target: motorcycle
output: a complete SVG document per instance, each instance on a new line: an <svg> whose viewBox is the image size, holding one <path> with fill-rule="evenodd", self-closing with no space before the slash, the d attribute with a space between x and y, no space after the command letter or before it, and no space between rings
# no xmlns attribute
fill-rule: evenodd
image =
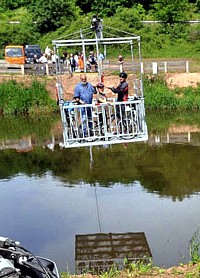
<svg viewBox="0 0 200 278"><path fill-rule="evenodd" d="M43 257L36 256L29 251L23 247L21 245L18 241L14 241L8 238L2 237L0 235L0 278L6 277L13 278L27 278L25 277L32 278L60 278L58 270L56 265L53 261Z"/></svg>

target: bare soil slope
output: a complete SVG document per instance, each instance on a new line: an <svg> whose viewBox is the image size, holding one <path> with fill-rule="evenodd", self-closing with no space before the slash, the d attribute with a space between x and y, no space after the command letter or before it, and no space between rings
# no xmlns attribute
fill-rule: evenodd
<svg viewBox="0 0 200 278"><path fill-rule="evenodd" d="M200 83L200 73L176 73L172 74L167 74L166 77L166 81L168 85L170 88L181 87L189 87L189 86L193 87L197 87L198 83Z"/></svg>
<svg viewBox="0 0 200 278"><path fill-rule="evenodd" d="M175 74L169 73L171 74L166 74L166 82L170 88L181 87L189 87L187 86L197 87L198 83L200 83L200 73L173 73ZM71 77L67 74L61 75L61 80L63 87L64 98L67 100L72 99L74 89L76 85L80 80L80 73L76 73ZM49 91L51 97L54 99L56 98L56 77L54 76L48 78L47 83L45 78L37 77L38 80L41 80L46 83L47 90ZM0 76L0 82L11 80L15 80L18 82L23 82L27 84L31 83L33 77L27 76L10 76ZM113 75L111 76L105 76L104 81L105 86L117 86L119 80L117 75ZM98 83L98 73L88 73L87 76L88 81L95 85ZM132 83L133 74L128 74L129 91L131 95L133 92L133 81ZM108 97L112 97L115 96L109 89L107 89Z"/></svg>

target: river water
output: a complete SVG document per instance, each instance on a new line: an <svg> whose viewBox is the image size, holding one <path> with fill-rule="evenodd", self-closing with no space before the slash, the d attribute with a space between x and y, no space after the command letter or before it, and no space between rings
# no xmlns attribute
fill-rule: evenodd
<svg viewBox="0 0 200 278"><path fill-rule="evenodd" d="M68 149L61 149L56 143L63 139L59 128L55 129L55 120L48 121L40 119L36 122L25 119L8 120L2 119L0 125L5 127L1 129L0 174L0 202L1 206L0 215L1 235L20 241L22 245L36 254L55 260L60 271L69 271L74 274L76 267L76 238L82 235L115 234L126 235L132 233L144 233L153 258L154 264L165 267L189 261L189 243L200 224L200 130L196 119L196 124L191 119L191 115L185 118L178 115L169 122L169 117L160 116L160 120L154 115L148 119L149 133L149 142L122 144L101 147ZM9 130L4 129L9 125Z"/></svg>

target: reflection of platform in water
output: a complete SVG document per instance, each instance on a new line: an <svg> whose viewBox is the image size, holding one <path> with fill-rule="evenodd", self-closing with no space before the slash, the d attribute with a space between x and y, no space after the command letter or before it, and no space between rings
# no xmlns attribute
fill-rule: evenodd
<svg viewBox="0 0 200 278"><path fill-rule="evenodd" d="M11 139L6 139L8 140L1 139L0 142L0 150L10 149L14 149L18 152L28 152L33 150L33 144L32 146L31 136L28 136L13 140Z"/></svg>
<svg viewBox="0 0 200 278"><path fill-rule="evenodd" d="M115 264L121 270L124 266L124 260L130 263L132 262L143 261L148 263L152 255L144 232L139 232L137 233L118 233L120 234L108 233L109 234L102 233L83 235L76 235L75 257L76 269L77 274L83 273L87 271L92 271L95 273L99 273L107 271Z"/></svg>

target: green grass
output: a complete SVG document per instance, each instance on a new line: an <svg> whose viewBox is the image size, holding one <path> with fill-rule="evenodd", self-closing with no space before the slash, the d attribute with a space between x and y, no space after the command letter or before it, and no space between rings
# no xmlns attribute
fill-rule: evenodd
<svg viewBox="0 0 200 278"><path fill-rule="evenodd" d="M196 88L189 87L183 88L169 89L166 84L164 79L162 76L158 77L152 82L147 79L148 78L144 78L145 105L146 109L157 110L168 110L173 111L177 110L186 111L195 111L200 110L200 85Z"/></svg>
<svg viewBox="0 0 200 278"><path fill-rule="evenodd" d="M57 109L56 102L50 98L49 94L45 87L45 84L37 81L33 81L30 85L26 85L22 83L17 83L14 79L7 82L0 83L0 110L1 114L5 115L18 114L24 114L35 115L39 113L49 113L54 111Z"/></svg>
<svg viewBox="0 0 200 278"><path fill-rule="evenodd" d="M191 261L194 264L196 264L200 262L200 242L198 241L199 233L199 228L198 228L193 235L189 243L189 250Z"/></svg>

